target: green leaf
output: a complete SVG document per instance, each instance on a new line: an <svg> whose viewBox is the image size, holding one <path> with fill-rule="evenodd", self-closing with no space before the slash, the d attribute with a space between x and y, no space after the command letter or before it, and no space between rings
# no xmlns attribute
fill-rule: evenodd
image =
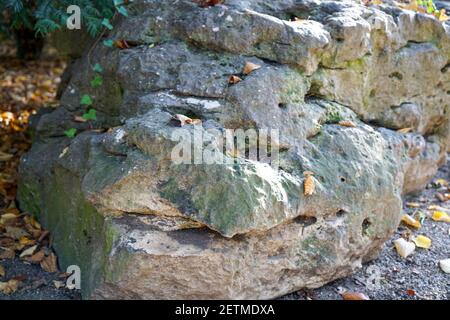
<svg viewBox="0 0 450 320"><path fill-rule="evenodd" d="M113 40L109 39L108 40L104 40L103 43L106 47L113 47L114 45L114 44Z"/></svg>
<svg viewBox="0 0 450 320"><path fill-rule="evenodd" d="M124 1L122 0L114 0L114 6L118 7L119 6L123 5L124 3Z"/></svg>
<svg viewBox="0 0 450 320"><path fill-rule="evenodd" d="M93 71L100 73L104 72L103 71L103 69L99 63L96 63L93 67Z"/></svg>
<svg viewBox="0 0 450 320"><path fill-rule="evenodd" d="M91 97L89 95L85 94L86 95L83 95L80 101L80 104L83 105L92 105L93 102L92 101Z"/></svg>
<svg viewBox="0 0 450 320"><path fill-rule="evenodd" d="M102 21L102 25L106 27L107 29L112 30L113 28L113 27L110 22L109 19L105 18Z"/></svg>
<svg viewBox="0 0 450 320"><path fill-rule="evenodd" d="M116 7L117 11L122 15L126 17L128 17L128 13L127 9L123 6L119 6L121 7Z"/></svg>
<svg viewBox="0 0 450 320"><path fill-rule="evenodd" d="M96 75L93 80L92 79L90 83L91 85L91 86L95 88L96 87L98 87L102 85L103 83L103 79L100 75Z"/></svg>
<svg viewBox="0 0 450 320"><path fill-rule="evenodd" d="M97 118L96 114L96 110L94 109L88 109L90 110L86 113L82 115L82 119L83 118L86 120L96 120Z"/></svg>
<svg viewBox="0 0 450 320"><path fill-rule="evenodd" d="M74 138L77 132L77 129L75 128L71 128L65 131L64 132L65 135L70 138Z"/></svg>

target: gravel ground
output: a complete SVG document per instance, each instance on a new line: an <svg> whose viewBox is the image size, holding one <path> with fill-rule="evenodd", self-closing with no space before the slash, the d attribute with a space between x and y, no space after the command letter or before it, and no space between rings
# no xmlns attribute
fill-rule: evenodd
<svg viewBox="0 0 450 320"><path fill-rule="evenodd" d="M386 243L378 259L372 261L364 265L361 270L349 277L337 280L320 288L311 290L303 290L283 297L280 299L317 300L342 299L340 292L352 292L363 293L371 299L380 300L390 300L395 299L408 300L431 299L435 300L450 299L450 274L445 274L439 267L439 260L450 258L450 223L438 222L426 218L420 229L416 231L408 228L401 224L391 240ZM418 195L406 197L404 201L404 211L409 214L413 214L417 210L424 212L429 205L437 205L450 210L450 200L443 204L435 196L437 190L430 185ZM425 235L433 241L430 250L417 248L414 254L403 260L397 253L392 241L399 238L408 231L413 235ZM440 169L436 178L450 179L450 163ZM380 276L379 286L374 287L370 286L370 279L374 279L378 272ZM406 206L406 202L417 202L421 204L421 209L413 209Z"/></svg>
<svg viewBox="0 0 450 320"><path fill-rule="evenodd" d="M17 257L13 260L0 260L0 264L4 267L6 274L4 278L0 277L0 281L5 281L11 279L16 279L20 280L20 287L15 293L8 295L0 293L0 300L80 300L80 294L78 290L71 290L63 288L57 289L52 281L65 281L64 278L60 278L58 273L53 274L45 272L39 265L26 264Z"/></svg>
<svg viewBox="0 0 450 320"><path fill-rule="evenodd" d="M431 299L450 299L450 275L442 272L439 267L438 261L450 257L450 223L436 222L427 218L420 229L415 231L401 225L393 237L385 245L378 259L364 265L361 270L349 277L337 280L320 288L311 290L302 290L282 297L279 299L298 300L316 300L342 299L340 293L344 291L363 293L371 299L400 299L404 300ZM10 295L0 294L0 299L81 299L78 290L56 289L52 280L61 280L57 274L50 274L45 272L37 265L26 264L17 258L13 260L4 260L0 261L6 271L6 277L0 278L0 282L16 277L22 280L20 290ZM401 258L395 250L392 241L408 232L414 235L422 234L432 239L432 245L430 249L417 248L414 254L406 259ZM428 206L434 204L450 210L450 200L443 204L435 196L437 189L431 185L426 189L416 196L408 196L404 202L419 202L424 213ZM441 169L436 177L450 180L450 163ZM379 286L374 288L366 284L379 273ZM404 205L405 212L413 214L415 210Z"/></svg>

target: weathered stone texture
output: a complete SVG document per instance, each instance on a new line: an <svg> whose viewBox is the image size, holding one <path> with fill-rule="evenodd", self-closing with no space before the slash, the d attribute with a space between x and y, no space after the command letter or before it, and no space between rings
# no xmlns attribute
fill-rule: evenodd
<svg viewBox="0 0 450 320"><path fill-rule="evenodd" d="M180 299L203 298L271 298L306 287L311 288L351 273L364 261L374 258L397 226L401 215L401 196L424 187L443 163L450 148L450 24L439 22L432 17L388 6L366 7L352 1L284 0L276 1L249 0L245 1L225 0L223 5L203 8L188 0L166 1L136 1L130 8L131 17L114 22L116 27L109 37L126 40L132 47L123 50L106 48L100 44L73 64L66 75L71 79L62 90L61 107L40 117L34 127L36 137L32 150L21 160L19 193L22 207L40 216L44 225L52 231L62 267L76 263L83 269L83 296L101 298L149 298ZM233 164L175 164L169 159L176 144L170 119L175 113L202 119L202 125L185 125L185 130L209 135L208 129L242 128L280 129L280 171L264 163L221 154ZM96 122L80 123L72 119L86 110L79 103L83 94L91 94L98 117ZM94 89L88 84L95 74L90 65L97 62L104 66L104 85ZM303 196L304 172L313 170L316 192L311 196ZM246 76L240 73L246 61L262 67ZM80 133L73 139L65 138L63 131L74 126ZM241 75L243 81L233 85L227 83L231 74ZM204 143L221 155L220 147L211 139ZM352 120L357 127L347 127L336 124L341 120ZM401 133L396 130L410 128L411 132ZM101 128L113 128L107 131L94 131ZM304 20L290 21L294 16Z"/></svg>

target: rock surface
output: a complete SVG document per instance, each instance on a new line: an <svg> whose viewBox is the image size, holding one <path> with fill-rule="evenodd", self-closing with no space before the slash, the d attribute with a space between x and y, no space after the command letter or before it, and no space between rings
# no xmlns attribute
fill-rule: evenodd
<svg viewBox="0 0 450 320"><path fill-rule="evenodd" d="M120 50L97 45L67 69L67 82L62 89L61 107L36 118L34 147L21 161L19 195L22 207L37 215L55 237L54 246L64 267L75 263L81 267L83 297L105 298L226 299L271 298L303 288L314 288L355 271L365 261L375 258L400 221L402 206L401 195L422 189L445 161L450 145L449 105L450 79L450 26L426 15L387 6L365 7L353 1L282 0L271 3L262 0L230 1L205 9L190 1L134 1L129 18L116 21L109 38L126 40L131 48ZM279 129L279 138L270 142L279 148L279 169L262 161L225 153L212 134L227 129ZM182 126L185 133L207 137L200 143L223 161L219 163L173 163L173 149L180 146L172 117L176 113L203 120L201 124ZM93 98L98 120L80 123L73 119L87 111L79 102L84 93ZM92 88L89 81L96 75L91 65L98 62L103 66L103 86ZM315 194L304 196L305 170L314 172ZM241 74L247 61L262 67L249 74ZM79 134L72 140L63 134L68 128L77 128ZM243 80L230 86L229 75L239 75ZM342 121L352 121L352 127L337 124Z"/></svg>

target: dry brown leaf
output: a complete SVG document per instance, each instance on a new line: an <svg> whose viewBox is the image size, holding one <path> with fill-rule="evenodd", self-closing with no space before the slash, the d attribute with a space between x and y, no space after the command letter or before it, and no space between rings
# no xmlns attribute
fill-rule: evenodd
<svg viewBox="0 0 450 320"><path fill-rule="evenodd" d="M26 231L21 228L16 227L12 226L5 226L5 229L6 231L4 235L11 238L18 240L22 237L25 236L29 236L29 235Z"/></svg>
<svg viewBox="0 0 450 320"><path fill-rule="evenodd" d="M56 256L52 251L48 256L43 259L40 264L41 268L47 272L52 273L56 272L58 271L57 264L57 258Z"/></svg>
<svg viewBox="0 0 450 320"><path fill-rule="evenodd" d="M340 121L337 123L341 126L348 127L356 127L356 125L353 121L349 120L341 120L343 121Z"/></svg>
<svg viewBox="0 0 450 320"><path fill-rule="evenodd" d="M243 80L239 77L235 75L231 75L228 80L228 83L231 84L236 84L242 81Z"/></svg>
<svg viewBox="0 0 450 320"><path fill-rule="evenodd" d="M4 249L0 248L0 260L5 259L14 259L15 257L15 251L11 249L5 248Z"/></svg>
<svg viewBox="0 0 450 320"><path fill-rule="evenodd" d="M0 152L0 161L5 161L5 162L10 160L15 156L12 154L8 154L1 151Z"/></svg>
<svg viewBox="0 0 450 320"><path fill-rule="evenodd" d="M0 266L0 278L5 276L6 274L4 267L1 265Z"/></svg>
<svg viewBox="0 0 450 320"><path fill-rule="evenodd" d="M176 114L172 116L171 121L182 127L183 126L187 124L191 124L193 121L194 120L190 118L181 114Z"/></svg>
<svg viewBox="0 0 450 320"><path fill-rule="evenodd" d="M363 293L357 292L343 292L345 293L341 293L341 297L342 296L344 300L370 300L368 296Z"/></svg>
<svg viewBox="0 0 450 320"><path fill-rule="evenodd" d="M45 251L46 250L42 249L37 252L37 253L34 254L29 258L26 260L33 263L38 263L42 262L42 261L45 257Z"/></svg>
<svg viewBox="0 0 450 320"><path fill-rule="evenodd" d="M261 68L261 66L257 64L250 62L246 62L246 63L243 69L242 73L245 75L247 75L256 70Z"/></svg>
<svg viewBox="0 0 450 320"><path fill-rule="evenodd" d="M9 294L13 293L17 291L19 285L19 281L14 279L13 279L6 282L0 282L0 292L4 294Z"/></svg>
<svg viewBox="0 0 450 320"><path fill-rule="evenodd" d="M122 49L126 49L130 48L130 46L127 42L126 40L118 40L114 41L114 44L117 48Z"/></svg>
<svg viewBox="0 0 450 320"><path fill-rule="evenodd" d="M307 175L304 182L304 195L306 196L310 196L314 194L315 192L315 184L314 179L312 175Z"/></svg>
<svg viewBox="0 0 450 320"><path fill-rule="evenodd" d="M399 133L400 133L404 134L412 132L413 129L409 127L407 128L403 128L396 131Z"/></svg>
<svg viewBox="0 0 450 320"><path fill-rule="evenodd" d="M88 120L84 118L81 116L74 116L74 120L75 122L84 123L88 121Z"/></svg>
<svg viewBox="0 0 450 320"><path fill-rule="evenodd" d="M205 7L214 6L223 2L223 0L194 0L194 2L198 3L201 7Z"/></svg>

